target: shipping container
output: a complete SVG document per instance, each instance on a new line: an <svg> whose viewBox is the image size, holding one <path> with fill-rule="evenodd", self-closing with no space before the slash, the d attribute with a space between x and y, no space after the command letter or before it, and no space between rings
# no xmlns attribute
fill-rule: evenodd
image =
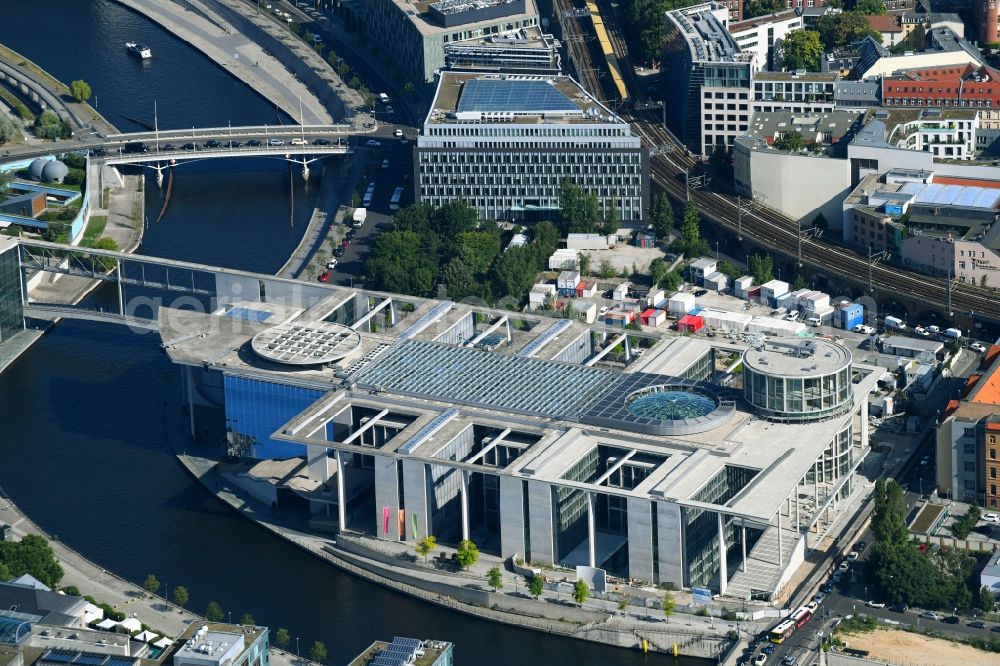
<svg viewBox="0 0 1000 666"><path fill-rule="evenodd" d="M703 328L704 322L700 316L688 314L678 320L677 329L679 332L692 333L696 333Z"/></svg>

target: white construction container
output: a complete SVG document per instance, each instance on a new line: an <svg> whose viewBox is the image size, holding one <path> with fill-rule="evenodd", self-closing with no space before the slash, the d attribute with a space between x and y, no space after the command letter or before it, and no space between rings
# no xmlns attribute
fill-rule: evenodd
<svg viewBox="0 0 1000 666"><path fill-rule="evenodd" d="M801 322L796 322L770 317L754 317L748 326L750 333L759 333L776 336L798 336L803 334L806 330L806 325Z"/></svg>
<svg viewBox="0 0 1000 666"><path fill-rule="evenodd" d="M807 316L819 317L823 326L833 326L834 316L837 310L834 306L826 305L825 306L819 307L806 312Z"/></svg>
<svg viewBox="0 0 1000 666"><path fill-rule="evenodd" d="M567 248L574 250L605 250L614 245L613 237L597 234L575 233L571 233L567 235Z"/></svg>
<svg viewBox="0 0 1000 666"><path fill-rule="evenodd" d="M614 288L613 293L613 300L618 301L623 301L627 298L628 294L629 286L630 286L628 282L625 282L618 285Z"/></svg>
<svg viewBox="0 0 1000 666"><path fill-rule="evenodd" d="M657 304L663 301L665 295L663 290L658 288L654 287L648 293L645 299L646 303L649 307L656 307Z"/></svg>
<svg viewBox="0 0 1000 666"><path fill-rule="evenodd" d="M717 271L705 276L703 279L703 286L707 289L722 292L727 288L728 282L728 277L722 273Z"/></svg>
<svg viewBox="0 0 1000 666"><path fill-rule="evenodd" d="M753 284L753 276L743 276L734 281L734 295L739 298L747 298L748 293Z"/></svg>
<svg viewBox="0 0 1000 666"><path fill-rule="evenodd" d="M556 285L548 283L539 283L534 285L529 293L529 307L532 309L540 309L548 298L554 299L556 294Z"/></svg>
<svg viewBox="0 0 1000 666"><path fill-rule="evenodd" d="M560 273L557 280L557 287L560 292L566 291L575 293L576 288L580 281L580 272L575 270L565 270Z"/></svg>
<svg viewBox="0 0 1000 666"><path fill-rule="evenodd" d="M753 319L753 315L718 310L704 309L698 315L702 317L705 327L709 327L723 331L734 331L741 332L746 331L748 326Z"/></svg>
<svg viewBox="0 0 1000 666"><path fill-rule="evenodd" d="M819 291L811 291L808 293L800 296L798 300L800 309L809 312L824 308L830 305L830 295Z"/></svg>
<svg viewBox="0 0 1000 666"><path fill-rule="evenodd" d="M760 296L763 303L767 304L774 307L775 303L775 299L784 295L789 292L789 287L788 283L778 280L772 280L760 286L762 287Z"/></svg>
<svg viewBox="0 0 1000 666"><path fill-rule="evenodd" d="M573 270L577 268L578 259L576 250L564 249L557 249L549 259L549 270Z"/></svg>
<svg viewBox="0 0 1000 666"><path fill-rule="evenodd" d="M579 317L583 319L586 323L591 324L595 323L598 309L596 302L577 299L577 300L570 303L570 304Z"/></svg>
<svg viewBox="0 0 1000 666"><path fill-rule="evenodd" d="M681 292L677 292L670 297L668 301L668 311L670 316L674 318L680 318L694 310L696 306L696 297L691 293Z"/></svg>

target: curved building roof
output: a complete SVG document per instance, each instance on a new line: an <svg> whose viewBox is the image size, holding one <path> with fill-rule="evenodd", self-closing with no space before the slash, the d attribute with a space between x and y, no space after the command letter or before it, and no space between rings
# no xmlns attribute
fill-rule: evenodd
<svg viewBox="0 0 1000 666"><path fill-rule="evenodd" d="M253 351L265 359L279 363L293 365L318 365L331 363L347 356L360 348L362 340L358 332L344 325L324 322L283 323L255 334L251 342Z"/></svg>
<svg viewBox="0 0 1000 666"><path fill-rule="evenodd" d="M41 179L46 182L60 182L65 178L68 173L68 168L65 164L58 160L49 160L43 167L41 171Z"/></svg>
<svg viewBox="0 0 1000 666"><path fill-rule="evenodd" d="M50 160L44 157L40 157L33 160L30 164L28 168L29 177L35 180L41 180L43 169Z"/></svg>
<svg viewBox="0 0 1000 666"><path fill-rule="evenodd" d="M834 373L840 370L849 368L852 360L852 354L846 347L823 339L777 338L747 350L744 355L745 367L760 374L787 377L809 377Z"/></svg>

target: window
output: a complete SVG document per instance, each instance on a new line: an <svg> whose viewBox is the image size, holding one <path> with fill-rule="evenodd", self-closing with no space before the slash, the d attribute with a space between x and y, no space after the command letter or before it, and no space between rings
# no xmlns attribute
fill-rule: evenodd
<svg viewBox="0 0 1000 666"><path fill-rule="evenodd" d="M967 461L964 464L964 471L969 472L976 472L976 466L975 462Z"/></svg>

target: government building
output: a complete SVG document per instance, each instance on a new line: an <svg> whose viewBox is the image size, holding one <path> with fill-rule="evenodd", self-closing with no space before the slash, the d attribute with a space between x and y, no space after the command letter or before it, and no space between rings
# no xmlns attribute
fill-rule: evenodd
<svg viewBox="0 0 1000 666"><path fill-rule="evenodd" d="M444 71L440 76L435 96L416 143L415 162L416 200L438 206L458 199L465 200L487 220L546 220L560 211L559 198L563 181L569 180L598 197L602 210L617 209L623 221L645 220L649 205L648 154L628 123L592 97L569 76L496 74Z"/></svg>
<svg viewBox="0 0 1000 666"><path fill-rule="evenodd" d="M820 338L751 338L749 343L640 331L414 297L303 283L221 269L215 275L216 310L211 314L161 307L158 322L163 350L182 369L193 434L223 424L230 460L221 473L261 500L301 513L314 524L379 540L414 543L430 534L447 545L471 538L484 553L549 566L598 568L612 576L686 588L703 586L736 599L771 599L820 541L828 536L862 488L856 472L869 450L867 397L885 371L856 361L846 347Z"/></svg>

